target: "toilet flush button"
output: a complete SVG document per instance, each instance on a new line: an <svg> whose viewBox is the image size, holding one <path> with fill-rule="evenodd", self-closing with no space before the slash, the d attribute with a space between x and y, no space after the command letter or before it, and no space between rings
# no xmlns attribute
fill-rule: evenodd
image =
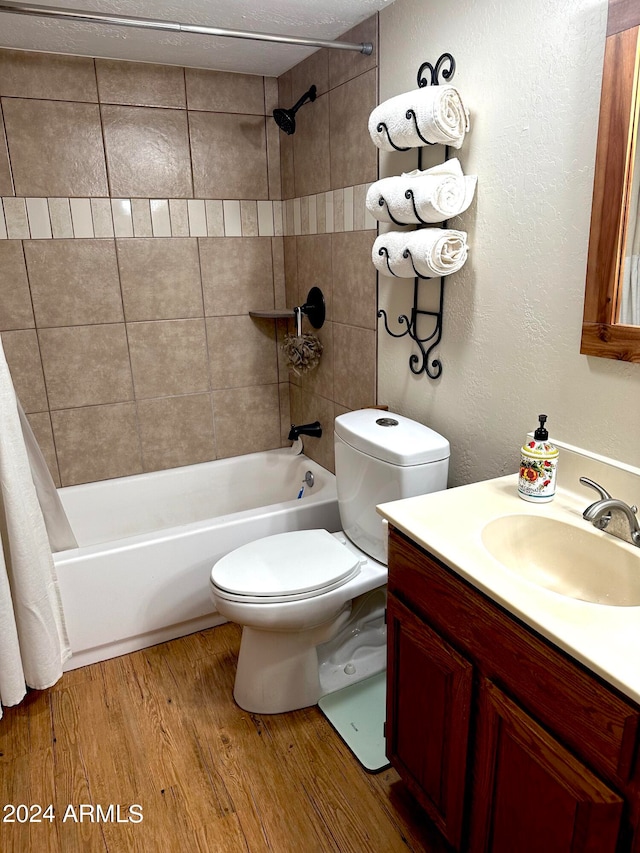
<svg viewBox="0 0 640 853"><path fill-rule="evenodd" d="M345 674L349 675L353 675L356 671L356 667L353 663L349 663L345 665L344 670Z"/></svg>
<svg viewBox="0 0 640 853"><path fill-rule="evenodd" d="M376 420L377 425L385 427L398 426L399 422L393 418L384 417Z"/></svg>

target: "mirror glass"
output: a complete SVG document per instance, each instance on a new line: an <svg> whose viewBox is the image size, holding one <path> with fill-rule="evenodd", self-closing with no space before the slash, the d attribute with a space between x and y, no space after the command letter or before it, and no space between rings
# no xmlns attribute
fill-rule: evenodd
<svg viewBox="0 0 640 853"><path fill-rule="evenodd" d="M631 191L628 203L628 216L625 251L622 261L623 269L620 279L621 298L618 322L630 325L640 326L640 186L640 147L636 145L633 161L633 174L631 186ZM633 136L637 138L638 126L638 120L636 116L635 132Z"/></svg>

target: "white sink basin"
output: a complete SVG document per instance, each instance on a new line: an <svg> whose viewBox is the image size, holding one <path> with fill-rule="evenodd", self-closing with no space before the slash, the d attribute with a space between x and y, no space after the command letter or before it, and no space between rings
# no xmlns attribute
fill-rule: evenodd
<svg viewBox="0 0 640 853"><path fill-rule="evenodd" d="M610 535L598 533L587 526L583 528L547 517L521 514L498 517L485 525L482 532L482 542L487 551L507 569L525 580L564 596L601 605L618 606L640 606L640 547L635 553Z"/></svg>

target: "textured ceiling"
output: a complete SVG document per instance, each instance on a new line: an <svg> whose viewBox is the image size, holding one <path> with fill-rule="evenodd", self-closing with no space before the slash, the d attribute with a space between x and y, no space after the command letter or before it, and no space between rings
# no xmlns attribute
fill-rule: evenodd
<svg viewBox="0 0 640 853"><path fill-rule="evenodd" d="M180 65L271 76L278 76L313 52L313 48L193 34L171 33L136 28L65 21L7 13L0 13L0 47ZM335 40L351 27L391 4L394 0L182 0L51 0L39 4L59 7L217 27L322 39Z"/></svg>

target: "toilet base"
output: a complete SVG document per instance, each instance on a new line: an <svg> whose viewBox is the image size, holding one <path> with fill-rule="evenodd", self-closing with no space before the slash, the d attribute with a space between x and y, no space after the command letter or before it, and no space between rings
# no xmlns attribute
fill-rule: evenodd
<svg viewBox="0 0 640 853"><path fill-rule="evenodd" d="M317 648L319 644L326 642L346 623L350 615L350 605L339 616L329 622L311 629L295 632L282 632L243 627L234 688L234 699L241 708L252 713L273 714L291 711L317 704L321 694Z"/></svg>

